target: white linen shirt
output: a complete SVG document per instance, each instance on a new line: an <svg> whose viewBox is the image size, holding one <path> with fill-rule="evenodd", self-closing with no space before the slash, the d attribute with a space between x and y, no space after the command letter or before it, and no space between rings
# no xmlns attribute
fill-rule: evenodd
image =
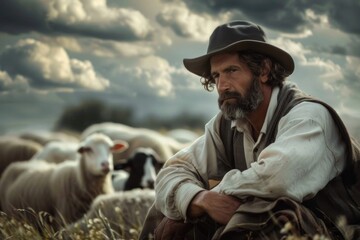
<svg viewBox="0 0 360 240"><path fill-rule="evenodd" d="M312 197L344 169L345 161L345 144L342 140L339 132L330 114L325 107L318 103L304 102L297 105L281 118L278 125L278 130L275 141L257 154L253 155L253 149L263 144L268 126L277 105L278 88L273 88L267 114L258 139L255 143L251 136L248 123L244 121L233 122L232 126L243 132L245 156L248 169L241 171L237 169L231 170L225 174L218 185L210 190L228 195L232 195L242 199L252 196L274 198L285 196L301 202ZM204 135L197 139L194 143L178 152L166 162L164 167L159 173L156 180L155 189L156 193L155 206L167 217L178 220L183 219L187 221L186 211L191 201L196 194L205 189L209 189L209 180L220 180L218 174L218 162L226 158L224 147L220 137L219 129L222 113L220 112L206 124Z"/></svg>

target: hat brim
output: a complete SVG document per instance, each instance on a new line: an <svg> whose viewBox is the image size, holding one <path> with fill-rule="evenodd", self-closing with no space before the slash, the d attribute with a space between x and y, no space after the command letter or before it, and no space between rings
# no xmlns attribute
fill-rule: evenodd
<svg viewBox="0 0 360 240"><path fill-rule="evenodd" d="M287 71L289 75L294 71L294 61L290 54L279 48L273 45L269 44L265 42L253 40L242 40L229 45L223 48L208 53L202 56L196 58L188 59L184 59L183 62L184 66L191 72L199 76L204 77L209 69L210 65L210 58L216 54L237 51L252 51L266 55L273 58L281 64Z"/></svg>

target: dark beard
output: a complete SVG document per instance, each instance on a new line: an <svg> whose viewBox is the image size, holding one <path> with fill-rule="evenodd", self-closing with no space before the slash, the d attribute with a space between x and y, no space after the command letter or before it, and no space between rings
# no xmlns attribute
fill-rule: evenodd
<svg viewBox="0 0 360 240"><path fill-rule="evenodd" d="M263 95L261 90L259 81L257 77L254 77L252 83L248 92L244 97L240 94L236 92L226 92L220 95L219 94L218 103L219 107L223 114L226 119L233 120L245 118L247 114L257 109L260 104L263 100ZM237 102L230 102L224 103L224 101L229 98L235 98Z"/></svg>

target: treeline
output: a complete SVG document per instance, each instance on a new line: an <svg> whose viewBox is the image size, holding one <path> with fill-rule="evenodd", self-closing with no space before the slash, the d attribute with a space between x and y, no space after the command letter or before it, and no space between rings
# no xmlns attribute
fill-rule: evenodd
<svg viewBox="0 0 360 240"><path fill-rule="evenodd" d="M196 130L197 129L203 129L206 122L207 121L204 116L191 114L186 112L181 112L177 115L170 118L166 118L159 116L150 115L140 119L136 119L134 112L136 110L129 107L118 105L115 106L109 105L102 101L94 99L90 99L84 101L77 105L69 106L64 110L54 127L55 130L66 130L78 132L82 132L86 128L92 124L104 122L111 122L120 123L135 127L144 127L154 129L166 129L183 128Z"/></svg>

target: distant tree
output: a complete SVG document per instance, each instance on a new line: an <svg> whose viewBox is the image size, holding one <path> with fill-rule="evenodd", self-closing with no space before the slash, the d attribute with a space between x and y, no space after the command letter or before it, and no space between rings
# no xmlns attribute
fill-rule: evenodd
<svg viewBox="0 0 360 240"><path fill-rule="evenodd" d="M86 128L92 124L110 121L111 122L116 122L126 124L130 124L132 121L132 116L133 114L131 109L120 106L110 106L99 100L95 99L90 99L83 102L76 106L70 106L66 108L58 120L55 125L55 130L70 130L74 131L81 132Z"/></svg>
<svg viewBox="0 0 360 240"><path fill-rule="evenodd" d="M102 101L95 99L88 99L75 106L67 106L53 128L56 130L63 130L81 132L91 125L96 123L109 122L120 123L135 127L143 127L162 130L178 128L197 129L203 129L206 121L202 115L198 115L187 112L180 112L179 114L172 117L165 118L162 116L149 115L137 120L134 119L133 114L133 109L129 107L108 105Z"/></svg>
<svg viewBox="0 0 360 240"><path fill-rule="evenodd" d="M151 115L147 117L146 116L146 120L141 121L135 124L138 126L146 127L154 129L172 129L176 128L195 129L203 129L206 122L206 120L203 115L198 115L187 112L181 112L173 117L165 118L162 117Z"/></svg>

